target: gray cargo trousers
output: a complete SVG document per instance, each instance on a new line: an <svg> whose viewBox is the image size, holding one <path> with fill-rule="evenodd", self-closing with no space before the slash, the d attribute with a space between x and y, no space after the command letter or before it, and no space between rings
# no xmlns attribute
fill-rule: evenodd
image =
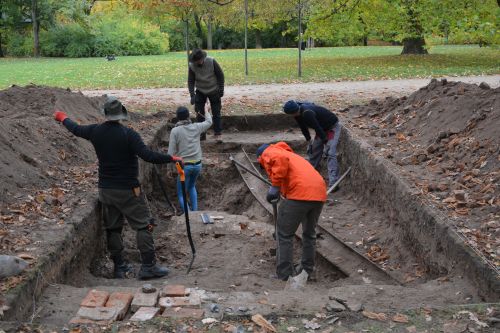
<svg viewBox="0 0 500 333"><path fill-rule="evenodd" d="M302 224L302 255L301 264L303 269L310 274L314 271L315 260L316 238L316 226L323 207L323 202L315 201L308 201L290 200L284 199L279 206L277 225L278 244L277 255L277 277L281 279L286 279L293 274L293 240L296 232L300 224Z"/></svg>
<svg viewBox="0 0 500 333"><path fill-rule="evenodd" d="M136 231L136 236L137 246L140 252L145 253L154 251L154 241L152 236L152 232L148 229L149 224L153 221L149 208L146 202L142 190L137 196L132 189L111 189L99 188L99 200L102 204L103 222L107 237L107 243L108 249L112 258L120 255L123 250L123 246L122 231L124 223L124 218L126 218L131 228Z"/></svg>

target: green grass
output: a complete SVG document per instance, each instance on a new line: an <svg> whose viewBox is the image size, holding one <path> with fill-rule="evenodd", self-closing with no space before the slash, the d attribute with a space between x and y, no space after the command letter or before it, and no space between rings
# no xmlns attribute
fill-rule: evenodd
<svg viewBox="0 0 500 333"><path fill-rule="evenodd" d="M225 73L227 85L270 83L317 82L340 80L356 80L413 78L448 75L476 75L500 73L500 50L496 48L480 48L476 46L436 46L431 48L429 56L400 56L401 47L383 46L361 47L318 48L303 52L303 75L300 80L297 76L297 59L298 53L296 49L279 49L249 50L249 77L244 76L244 55L242 50L209 51L209 55L215 57L222 67ZM175 87L186 87L187 71L186 52L172 52L166 55L117 57L116 61L109 62L102 58L83 58L79 59L57 58L0 58L0 89L14 84L19 85L33 84L85 89Z"/></svg>

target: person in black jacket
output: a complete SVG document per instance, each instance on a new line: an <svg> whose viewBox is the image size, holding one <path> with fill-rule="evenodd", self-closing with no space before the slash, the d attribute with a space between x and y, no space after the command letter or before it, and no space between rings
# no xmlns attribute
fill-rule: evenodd
<svg viewBox="0 0 500 333"><path fill-rule="evenodd" d="M220 66L214 58L208 57L206 52L197 48L192 51L189 57L188 86L191 99L190 101L191 105L195 105L195 109L197 116L197 121L201 122L205 121L205 105L208 98L210 102L213 117L214 131L214 135L219 138L222 133L221 114L221 99L224 94L224 74ZM205 138L204 132L201 136L203 141Z"/></svg>
<svg viewBox="0 0 500 333"><path fill-rule="evenodd" d="M63 111L56 111L53 116L76 136L89 140L94 147L99 163L99 176L98 180L99 200L102 204L104 222L107 238L107 246L114 264L114 278L121 278L129 277L133 271L132 267L122 257L123 243L121 235L125 217L129 224L136 232L137 246L141 254L142 264L138 275L138 279L143 279L166 276L169 270L156 264L155 248L152 233L154 222L144 194L141 189L138 179L138 157L148 162L158 164L174 162L182 163L182 159L177 157L152 151L146 146L138 133L132 129L121 125L120 120L128 120L128 112L115 97L108 96L102 110L106 119L104 123L82 126L71 120Z"/></svg>
<svg viewBox="0 0 500 333"><path fill-rule="evenodd" d="M336 152L341 130L341 125L337 116L327 109L309 102L297 102L293 100L288 100L283 107L283 111L287 114L294 116L306 140L309 142L307 151L309 162L313 165L315 169L319 170L322 157L325 152L327 156L328 176L329 188L339 179L339 172ZM316 135L312 140L308 128L314 129Z"/></svg>

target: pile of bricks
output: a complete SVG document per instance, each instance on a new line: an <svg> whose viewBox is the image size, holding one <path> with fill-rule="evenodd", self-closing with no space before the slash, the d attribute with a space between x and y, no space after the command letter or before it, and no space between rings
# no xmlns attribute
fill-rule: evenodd
<svg viewBox="0 0 500 333"><path fill-rule="evenodd" d="M146 321L158 316L175 319L189 318L202 319L204 315L204 311L201 307L201 298L199 294L188 289L181 285L166 285L160 290L155 289L144 292L143 288L139 288L135 294L124 292L112 292L111 294L105 291L97 290L90 290L81 303L78 311L75 317L71 319L70 324L93 324L106 325L116 321L123 320L130 311L133 315L128 319L131 321Z"/></svg>

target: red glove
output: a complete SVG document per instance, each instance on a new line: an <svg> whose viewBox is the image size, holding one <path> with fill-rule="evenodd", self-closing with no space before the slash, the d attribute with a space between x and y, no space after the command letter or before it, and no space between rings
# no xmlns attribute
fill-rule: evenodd
<svg viewBox="0 0 500 333"><path fill-rule="evenodd" d="M67 114L61 111L55 111L54 113L54 117L56 121L58 121L62 123L66 118L68 118Z"/></svg>
<svg viewBox="0 0 500 333"><path fill-rule="evenodd" d="M180 157L174 155L170 156L172 157L172 162L174 163L178 162L182 164L180 165L183 165L183 159Z"/></svg>

